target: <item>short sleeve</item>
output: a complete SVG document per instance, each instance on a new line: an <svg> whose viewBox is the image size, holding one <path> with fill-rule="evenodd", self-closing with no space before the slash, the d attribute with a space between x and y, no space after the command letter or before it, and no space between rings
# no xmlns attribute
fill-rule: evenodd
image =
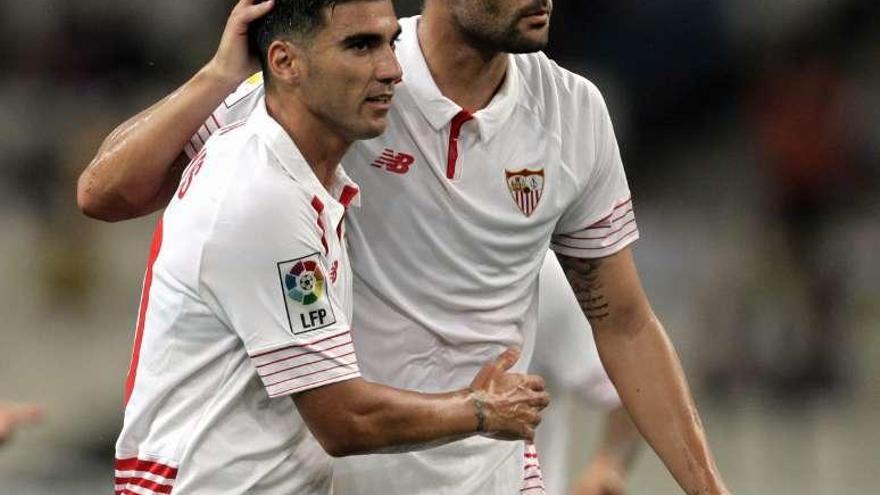
<svg viewBox="0 0 880 495"><path fill-rule="evenodd" d="M219 105L191 138L189 142L185 145L184 150L189 159L193 159L202 148L210 137L217 131L247 118L256 107L264 93L262 73L256 73L245 81Z"/></svg>
<svg viewBox="0 0 880 495"><path fill-rule="evenodd" d="M562 216L556 227L550 246L555 252L569 256L584 258L597 258L614 254L638 239L639 234L635 219L630 192L610 116L603 98L595 86L589 85L589 113L592 123L584 128L592 130L594 164L579 195Z"/></svg>
<svg viewBox="0 0 880 495"><path fill-rule="evenodd" d="M276 183L247 189L224 199L209 238L206 242L199 272L202 295L216 313L241 339L250 358L270 397L287 395L360 376L350 332L349 314L341 298L345 292L331 281L333 271L326 258L318 225L319 214L304 191L291 180L279 175Z"/></svg>

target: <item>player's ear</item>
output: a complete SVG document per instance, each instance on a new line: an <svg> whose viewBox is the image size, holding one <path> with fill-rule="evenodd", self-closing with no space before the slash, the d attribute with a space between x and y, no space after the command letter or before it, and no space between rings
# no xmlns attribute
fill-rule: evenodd
<svg viewBox="0 0 880 495"><path fill-rule="evenodd" d="M296 85L300 80L304 66L304 55L299 47L287 40L275 40L269 46L267 52L267 64L274 78L279 81L289 85Z"/></svg>

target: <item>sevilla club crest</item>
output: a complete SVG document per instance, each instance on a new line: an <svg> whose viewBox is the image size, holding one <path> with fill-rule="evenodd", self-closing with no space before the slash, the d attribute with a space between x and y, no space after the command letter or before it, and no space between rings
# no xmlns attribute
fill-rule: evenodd
<svg viewBox="0 0 880 495"><path fill-rule="evenodd" d="M544 187L544 169L535 170L525 169L515 171L505 170L507 184L514 201L521 211L529 218L537 207L541 199Z"/></svg>

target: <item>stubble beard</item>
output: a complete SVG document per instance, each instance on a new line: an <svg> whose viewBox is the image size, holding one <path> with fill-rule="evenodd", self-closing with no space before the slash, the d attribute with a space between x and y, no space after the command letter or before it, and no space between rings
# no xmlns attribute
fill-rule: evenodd
<svg viewBox="0 0 880 495"><path fill-rule="evenodd" d="M486 8L487 10L481 16L471 12L460 13L458 22L463 35L473 47L485 53L534 53L545 48L548 41L548 35L538 38L531 38L524 35L518 27L522 20L522 10L517 12L504 26L496 21L503 14L495 5L490 3ZM545 2L538 0L528 10L535 9L545 6L552 11L552 0ZM467 19L475 20L467 23Z"/></svg>

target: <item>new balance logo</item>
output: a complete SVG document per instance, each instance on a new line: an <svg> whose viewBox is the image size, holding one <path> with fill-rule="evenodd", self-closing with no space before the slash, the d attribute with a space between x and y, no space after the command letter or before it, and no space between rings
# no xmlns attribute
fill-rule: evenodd
<svg viewBox="0 0 880 495"><path fill-rule="evenodd" d="M396 153L390 149L385 149L383 152L371 165L377 168L383 168L389 172L399 174L405 174L409 171L415 160L413 156L403 153Z"/></svg>

